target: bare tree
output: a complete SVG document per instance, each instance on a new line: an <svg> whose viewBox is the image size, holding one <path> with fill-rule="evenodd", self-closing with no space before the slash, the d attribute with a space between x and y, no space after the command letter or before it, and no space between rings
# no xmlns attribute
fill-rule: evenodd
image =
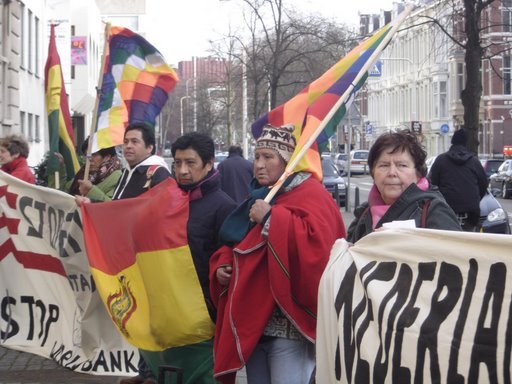
<svg viewBox="0 0 512 384"><path fill-rule="evenodd" d="M464 125L469 134L468 141L468 148L477 154L479 145L478 134L480 123L480 108L482 93L482 80L481 75L482 61L511 50L510 42L506 41L498 42L488 38L495 29L504 26L501 18L493 18L497 13L498 5L503 4L502 0L452 0L444 4L451 7L452 12L451 19L453 23L449 26L435 18L426 18L438 27L458 46L464 51L464 59L466 70L465 86L460 96L464 110Z"/></svg>
<svg viewBox="0 0 512 384"><path fill-rule="evenodd" d="M255 118L265 111L267 106L273 108L286 100L341 58L347 51L351 42L347 37L349 34L346 28L338 26L324 18L309 15L307 16L285 8L283 0L241 0L249 10L244 16L250 37L250 43L244 45L247 55L248 76L251 80L253 97L253 113Z"/></svg>

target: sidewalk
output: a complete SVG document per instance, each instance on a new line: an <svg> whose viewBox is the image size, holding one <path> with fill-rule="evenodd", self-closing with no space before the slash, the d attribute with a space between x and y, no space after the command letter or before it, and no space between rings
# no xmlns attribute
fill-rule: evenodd
<svg viewBox="0 0 512 384"><path fill-rule="evenodd" d="M59 366L53 361L33 354L21 352L6 348L0 346L0 384L117 384L121 377L117 376L98 376L79 373L70 370ZM247 384L245 371L241 370L235 384Z"/></svg>

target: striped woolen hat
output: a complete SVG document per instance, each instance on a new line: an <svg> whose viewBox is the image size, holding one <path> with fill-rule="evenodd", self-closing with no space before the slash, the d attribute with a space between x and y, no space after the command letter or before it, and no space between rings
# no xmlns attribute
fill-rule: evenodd
<svg viewBox="0 0 512 384"><path fill-rule="evenodd" d="M295 125L289 124L277 127L268 124L263 127L261 136L256 140L256 149L261 148L266 148L276 150L286 163L288 163L296 147L296 139L293 133Z"/></svg>

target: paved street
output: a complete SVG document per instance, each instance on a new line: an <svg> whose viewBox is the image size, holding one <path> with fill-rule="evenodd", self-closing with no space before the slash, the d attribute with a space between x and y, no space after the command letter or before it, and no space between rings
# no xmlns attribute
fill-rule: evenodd
<svg viewBox="0 0 512 384"><path fill-rule="evenodd" d="M65 368L60 367L53 361L33 354L20 352L6 348L0 347L0 384L100 384L115 384L119 382L120 377L116 376L99 376L77 373ZM236 384L246 384L245 372L243 370L237 379Z"/></svg>

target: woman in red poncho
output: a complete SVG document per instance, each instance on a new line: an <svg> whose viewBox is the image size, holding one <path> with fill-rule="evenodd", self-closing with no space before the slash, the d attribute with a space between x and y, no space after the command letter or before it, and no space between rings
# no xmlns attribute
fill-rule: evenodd
<svg viewBox="0 0 512 384"><path fill-rule="evenodd" d="M29 147L27 142L23 137L16 135L10 135L0 139L0 160L1 170L17 178L32 184L35 184L35 176L27 164L27 158L29 154Z"/></svg>
<svg viewBox="0 0 512 384"><path fill-rule="evenodd" d="M254 167L254 175L249 198L227 218L219 234L226 245L213 254L210 263L210 279L212 298L218 310L214 343L214 374L217 380L224 383L234 383L237 370L245 366L249 384L268 383L274 384L289 383L300 384L309 382L315 363L314 348L316 321L318 283L328 260L331 248L336 239L345 237L345 230L340 211L331 196L318 180L314 179L310 173L300 172L290 175L270 205L262 200L282 174L295 148L296 143L292 126L274 127L267 124L256 144Z"/></svg>

